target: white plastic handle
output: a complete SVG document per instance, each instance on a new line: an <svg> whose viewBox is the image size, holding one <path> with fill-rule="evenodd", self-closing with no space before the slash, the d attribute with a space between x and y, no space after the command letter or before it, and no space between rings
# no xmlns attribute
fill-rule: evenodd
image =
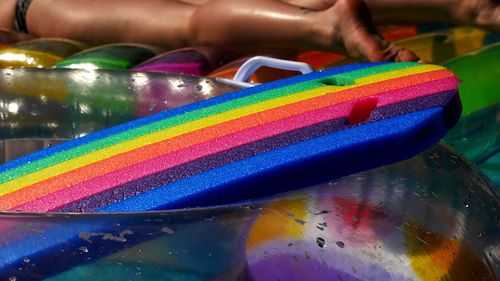
<svg viewBox="0 0 500 281"><path fill-rule="evenodd" d="M237 72L232 80L230 79L219 78L222 82L244 88L252 87L259 84L249 83L248 81L253 73L260 67L265 66L279 69L297 71L306 74L315 71L309 64L305 63L262 56L257 56L251 58L241 65Z"/></svg>

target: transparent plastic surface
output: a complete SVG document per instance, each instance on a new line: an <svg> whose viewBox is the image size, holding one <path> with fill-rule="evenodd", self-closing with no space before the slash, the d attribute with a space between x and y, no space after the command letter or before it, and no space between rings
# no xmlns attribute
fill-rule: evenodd
<svg viewBox="0 0 500 281"><path fill-rule="evenodd" d="M144 45L119 43L121 44L114 44L104 45L84 50L69 57L57 63L55 67L61 68L82 69L92 70L95 69L128 69L155 56L157 52L156 48Z"/></svg>
<svg viewBox="0 0 500 281"><path fill-rule="evenodd" d="M60 38L41 38L20 42L10 46L12 47L28 51L36 51L43 52L55 55L63 58L74 54L86 48L85 44L72 40Z"/></svg>
<svg viewBox="0 0 500 281"><path fill-rule="evenodd" d="M450 130L444 140L468 159L479 166L479 167L487 176L491 178L496 185L500 187L500 102L497 103L472 113L462 118L454 128Z"/></svg>
<svg viewBox="0 0 500 281"><path fill-rule="evenodd" d="M57 138L70 139L134 119L236 90L236 88L223 84L211 78L168 74L110 70L35 69L0 69L0 139L21 138Z"/></svg>
<svg viewBox="0 0 500 281"><path fill-rule="evenodd" d="M260 202L251 202L219 207L130 214L36 214L4 213L0 214L0 250L0 280L228 280L494 280L498 280L500 273L499 193L484 175L447 147L441 144L418 156L406 161L349 176L336 181L269 198ZM36 251L44 245L57 245L42 251ZM341 163L331 163L333 168Z"/></svg>
<svg viewBox="0 0 500 281"><path fill-rule="evenodd" d="M445 62L442 65L450 69L463 81L459 86L459 90L463 106L462 116L466 116L471 113L482 109L500 102L500 43L492 45L481 49L481 50L464 55Z"/></svg>
<svg viewBox="0 0 500 281"><path fill-rule="evenodd" d="M480 163L491 157L500 150L500 102L499 102L463 117L453 129L451 129L445 138L445 141L461 153L468 159L475 163Z"/></svg>
<svg viewBox="0 0 500 281"><path fill-rule="evenodd" d="M205 47L196 47L194 48L187 48L177 49L161 54L141 63L133 68L133 70L140 71L145 71L182 74L203 76L207 75L212 71L224 64L229 59L222 55L217 51L211 48Z"/></svg>
<svg viewBox="0 0 500 281"><path fill-rule="evenodd" d="M84 45L75 41L56 38L40 38L12 44L0 50L0 67L35 67L39 68L44 67L52 67L53 65L67 57L84 49Z"/></svg>
<svg viewBox="0 0 500 281"><path fill-rule="evenodd" d="M4 163L15 159L27 154L32 153L58 143L66 141L68 139L46 138L28 138L24 139L0 139L0 163Z"/></svg>

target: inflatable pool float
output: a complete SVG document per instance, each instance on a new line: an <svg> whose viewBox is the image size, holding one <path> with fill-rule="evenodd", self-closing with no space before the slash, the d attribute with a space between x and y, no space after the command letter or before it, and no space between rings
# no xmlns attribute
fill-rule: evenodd
<svg viewBox="0 0 500 281"><path fill-rule="evenodd" d="M146 72L107 70L47 69L25 69L0 69L0 125L0 139L23 138L57 138L70 139L141 117L226 93L237 89L210 78Z"/></svg>
<svg viewBox="0 0 500 281"><path fill-rule="evenodd" d="M499 275L499 259L495 249L499 239L497 223L498 194L493 185L463 159L443 145L439 145L409 160L285 194L274 195L263 200L218 207L188 209L180 211L115 214L45 214L8 212L0 214L4 234L0 240L0 254L3 260L0 272L0 279L13 280L135 279L142 280L297 280L331 280L332 276L340 280L470 280L477 277L483 280L497 280ZM35 147L47 147L54 139L6 139L3 144L12 147L27 146L26 141ZM144 107L143 116L154 113L156 107ZM81 136L102 128L97 126L87 128ZM91 79L95 90L100 79ZM82 105L97 105L83 99ZM140 115L132 114L130 118L136 119ZM21 96L31 96L23 90ZM72 139L81 135L70 134ZM273 181L269 186L281 184ZM21 76L16 84L21 85ZM18 93L10 88L9 93Z"/></svg>
<svg viewBox="0 0 500 281"><path fill-rule="evenodd" d="M493 44L495 40L500 40L499 36L484 30L472 27L456 27L446 30L442 30L429 33L420 34L420 35L396 41L394 43L399 46L412 50L421 58L427 61L438 64L455 57L481 48L489 44Z"/></svg>
<svg viewBox="0 0 500 281"><path fill-rule="evenodd" d="M33 67L37 68L44 67L50 67L67 57L84 49L86 45L75 41L57 38L43 38L26 41L18 42L0 50L0 68L11 67Z"/></svg>
<svg viewBox="0 0 500 281"><path fill-rule="evenodd" d="M175 50L161 54L137 65L131 70L141 71L156 72L206 76L217 68L225 64L227 58L219 54L213 49L205 47L199 47L197 48L187 48Z"/></svg>
<svg viewBox="0 0 500 281"><path fill-rule="evenodd" d="M442 65L454 71L463 82L460 86L461 96L463 104L463 115L466 116L471 113L482 109L500 102L500 98L499 87L500 83L498 80L500 73L499 63L500 65L500 42L473 52L472 52L445 62ZM480 69L481 75L477 74Z"/></svg>
<svg viewBox="0 0 500 281"><path fill-rule="evenodd" d="M442 67L412 63L387 64L380 63L354 65L322 72L311 73L242 90L144 118L58 145L10 162L1 167L2 206L4 210L83 212L138 211L230 203L298 188L413 156L438 140L457 121L460 111L454 75ZM83 222L73 227L57 223L43 230L44 235L54 238L39 244L37 235L22 231L24 223L16 220L2 223L4 246L1 251L1 274L8 276L19 269L21 263L34 262L39 268L23 270L15 276L26 277L33 273L43 277L57 274L81 264L81 252L91 260L117 254L123 256L124 247L149 247L165 234L184 233L181 237L200 230L190 224L183 227L162 226L161 231L136 228L131 225L144 223L141 217L134 218L124 215L126 229L121 229L121 221L109 224L111 217L103 218L107 226L94 222ZM230 230L217 228L217 223L211 231L217 238L234 243L235 251L217 259L214 265L205 269L206 274L213 276L244 272L264 280L270 277L260 276L263 256L255 247L266 247L268 242L257 227L250 229L248 224ZM109 186L91 185L89 190L81 185L97 180L100 176L85 179L85 157L91 160L88 172L99 173L109 168L102 176L113 175L100 183ZM60 186L58 182L72 165L71 161L83 168L74 170L74 175L65 179L72 181ZM174 261L181 264L203 256L181 253ZM289 215L296 224L304 225L307 221L291 210ZM313 249L324 248L328 239L317 236ZM68 255L65 249L69 245L78 249L77 255ZM229 268L242 258L248 260L247 264L238 262L238 270ZM246 82L237 79L226 82L245 86ZM113 187L117 180L133 184ZM109 152L111 156L100 163L97 159ZM186 157L186 166L173 163ZM189 151L199 155L189 161ZM100 250L89 251L88 242ZM199 252L211 247L195 246ZM252 65L242 76L248 78ZM183 156L183 146L187 145L187 155ZM22 186L31 182L39 187ZM140 177L141 170L151 174ZM177 172L170 162L182 169ZM333 167L327 163L343 163ZM364 159L362 164L352 159ZM319 210L319 216L329 211ZM286 236L281 240L291 244ZM94 166L106 163L101 169ZM259 219L251 215L248 220ZM248 138L248 143L238 143ZM84 195L79 200L75 194ZM107 239L120 244L108 243ZM271 264L276 260L272 254Z"/></svg>
<svg viewBox="0 0 500 281"><path fill-rule="evenodd" d="M442 64L453 70L463 82L459 85L463 107L463 115L462 119L454 129L450 131L449 135L444 140L469 159L475 163L493 179L496 184L500 186L500 175L498 163L500 163L500 115L500 83L498 79L500 72L498 65L500 65L500 44L497 43L474 52L452 59ZM481 75L478 75L477 69L481 70Z"/></svg>
<svg viewBox="0 0 500 281"><path fill-rule="evenodd" d="M280 79L291 77L298 75L300 72L294 70L280 69L264 66L255 70L252 75L248 78L248 82L253 83L265 83L273 81ZM232 79L236 74L242 65L249 60L253 56L246 56L232 61L228 63L208 74L208 77L219 78ZM295 58L295 54L290 55L267 55L265 56L280 59L286 59L290 60ZM314 58L310 57L316 55L313 53L309 53L309 56L306 52L305 57L302 57L302 62L309 64L308 61L314 61ZM316 53L321 59L325 59L327 53L320 52L322 53ZM335 56L329 57L327 56L326 58L332 58Z"/></svg>
<svg viewBox="0 0 500 281"><path fill-rule="evenodd" d="M151 58L157 54L159 50L155 48L148 46L136 44L122 44L114 44L99 46L82 51L59 62L54 66L58 68L85 69L87 70L100 69L128 69L146 60Z"/></svg>
<svg viewBox="0 0 500 281"><path fill-rule="evenodd" d="M80 280L91 279L96 281L113 279L166 280L305 280L312 276L317 280L331 280L331 275L346 280L429 280L441 279L458 280L498 280L500 259L495 249L500 241L498 230L498 191L483 174L446 146L438 145L414 158L290 193L276 195L261 201L219 207L129 214L44 214L0 213L2 225L17 224L16 228L4 229L0 244L2 268L0 275L1 280ZM59 245L44 253L34 254L29 248L42 243ZM64 243L66 233L77 233L79 238Z"/></svg>
<svg viewBox="0 0 500 281"><path fill-rule="evenodd" d="M22 156L51 146L55 144L63 142L70 139L54 138L16 138L14 139L4 139L0 140L0 163L4 163L13 160Z"/></svg>
<svg viewBox="0 0 500 281"><path fill-rule="evenodd" d="M500 41L500 35L480 29L472 27L453 27L453 28L424 33L414 36L394 41L394 44L408 49L416 53L422 59L428 62L436 64L440 64L446 61L469 52L481 49L481 48ZM318 68L319 69L359 62L363 60L351 58L346 58L333 61Z"/></svg>

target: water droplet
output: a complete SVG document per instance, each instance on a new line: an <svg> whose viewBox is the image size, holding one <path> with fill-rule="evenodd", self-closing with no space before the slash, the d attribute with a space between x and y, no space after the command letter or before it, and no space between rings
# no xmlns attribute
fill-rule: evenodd
<svg viewBox="0 0 500 281"><path fill-rule="evenodd" d="M295 219L295 222L300 223L298 224L305 225L306 223L306 221L299 219Z"/></svg>
<svg viewBox="0 0 500 281"><path fill-rule="evenodd" d="M85 246L81 246L79 249L80 251L84 253L88 253L89 251L87 247Z"/></svg>
<svg viewBox="0 0 500 281"><path fill-rule="evenodd" d="M29 263L30 261L31 260L27 257L26 256L23 260L25 263Z"/></svg>
<svg viewBox="0 0 500 281"><path fill-rule="evenodd" d="M326 243L324 239L320 237L319 236L316 240L316 243L319 247L324 248L326 245Z"/></svg>
<svg viewBox="0 0 500 281"><path fill-rule="evenodd" d="M336 244L338 247L343 248L345 247L345 243L341 241L337 241Z"/></svg>
<svg viewBox="0 0 500 281"><path fill-rule="evenodd" d="M466 208L470 207L469 206L469 204L468 203L464 201L463 203Z"/></svg>
<svg viewBox="0 0 500 281"><path fill-rule="evenodd" d="M11 276L10 278L9 276L9 281L17 281L17 277L15 276Z"/></svg>
<svg viewBox="0 0 500 281"><path fill-rule="evenodd" d="M331 212L331 210L320 210L322 211L312 214L314 215L318 215L327 214Z"/></svg>
<svg viewBox="0 0 500 281"><path fill-rule="evenodd" d="M175 233L174 230L168 227L164 227L160 230L163 232L169 234L173 234Z"/></svg>

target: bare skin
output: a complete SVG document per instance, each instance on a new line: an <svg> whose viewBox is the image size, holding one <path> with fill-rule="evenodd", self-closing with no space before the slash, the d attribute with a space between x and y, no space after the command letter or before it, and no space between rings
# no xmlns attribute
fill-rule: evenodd
<svg viewBox="0 0 500 281"><path fill-rule="evenodd" d="M135 42L172 48L199 45L212 46L222 50L238 50L253 51L268 48L286 48L323 50L347 53L352 56L363 56L372 61L405 61L418 60L413 53L395 46L383 40L374 28L368 8L364 0L158 0L143 0L139 3L135 0L34 0L28 10L27 19L28 29L32 35L43 37L64 37L95 44L118 42ZM435 21L477 25L495 30L500 28L500 6L496 0L366 0L378 23L398 23ZM0 5L0 28L12 28L15 0L1 0Z"/></svg>
<svg viewBox="0 0 500 281"><path fill-rule="evenodd" d="M8 30L12 29L13 19L14 19L14 15L16 0L2 0L4 1L0 1L0 28Z"/></svg>
<svg viewBox="0 0 500 281"><path fill-rule="evenodd" d="M117 42L133 42L161 46L171 49L196 45L205 45L227 50L252 51L273 48L315 49L347 53L353 56L363 56L372 61L405 61L418 59L413 53L383 41L373 27L367 7L362 0L335 0L327 9L315 10L278 0L144 0L139 3L135 0L33 0L27 15L27 26L31 34L41 37L64 37L78 40L92 44L99 44ZM15 0L3 0L1 10L6 12ZM2 24L12 26L12 13L6 17Z"/></svg>

